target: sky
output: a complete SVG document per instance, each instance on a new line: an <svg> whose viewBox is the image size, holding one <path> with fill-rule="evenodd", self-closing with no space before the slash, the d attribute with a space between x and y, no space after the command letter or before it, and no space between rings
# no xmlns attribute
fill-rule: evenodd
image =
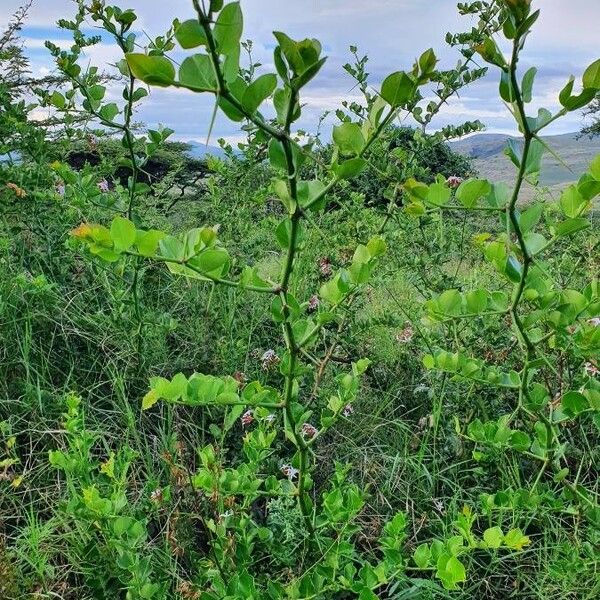
<svg viewBox="0 0 600 600"><path fill-rule="evenodd" d="M262 63L265 70L272 72L273 30L282 30L295 39L314 37L320 40L328 59L324 68L303 92L304 109L300 126L309 131L315 131L320 114L338 108L343 100L357 97L353 82L341 67L351 59L349 45L357 45L360 53L369 55L368 70L372 87L378 87L385 75L398 70L408 70L422 51L432 46L440 60L439 68L451 68L459 58L457 52L444 44L446 31L467 31L474 22L458 14L454 0L241 0L245 21L244 38L253 39L256 59ZM586 67L600 56L598 25L600 21L600 0L532 0L541 10L541 15L528 42L521 62L523 71L536 64L538 69L531 112L542 106L554 111L559 107L558 93L572 74L579 78ZM212 113L211 97L181 90L154 88L135 117L151 127L161 123L175 130L177 139L205 141ZM434 129L468 120L481 119L489 132L515 133L514 124L507 110L497 96L499 72L493 67L487 77L464 90L459 97L453 98L433 124ZM62 32L54 25L58 19L74 15L73 0L35 0L22 35L34 76L52 73L53 65L43 42L48 39L68 48L69 32ZM174 17L184 20L193 17L192 0L112 0L123 8L133 8L139 16L135 28L141 41L165 32ZM87 52L90 63L110 70L110 64L120 58L118 48L107 39ZM211 143L221 136L232 143L243 137L237 126L221 116L216 122ZM580 130L583 121L581 113L572 113L549 128L548 133L565 133ZM23 0L0 0L0 27L4 26Z"/></svg>

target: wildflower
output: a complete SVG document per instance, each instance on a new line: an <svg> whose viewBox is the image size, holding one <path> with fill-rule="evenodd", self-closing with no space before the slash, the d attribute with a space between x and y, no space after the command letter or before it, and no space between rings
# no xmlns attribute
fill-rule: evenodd
<svg viewBox="0 0 600 600"><path fill-rule="evenodd" d="M308 423L304 423L302 427L302 434L303 434L305 438L310 439L314 438L318 432L317 428L312 425L313 424Z"/></svg>
<svg viewBox="0 0 600 600"><path fill-rule="evenodd" d="M261 361L263 370L269 370L275 366L280 362L280 358L277 355L274 350L270 349L265 351L261 358Z"/></svg>
<svg viewBox="0 0 600 600"><path fill-rule="evenodd" d="M56 194L57 194L62 197L65 195L66 189L64 183L61 182L61 183L56 184L55 188Z"/></svg>
<svg viewBox="0 0 600 600"><path fill-rule="evenodd" d="M163 498L163 493L162 489L158 488L154 490L153 490L150 495L150 500L153 502L158 503L162 502Z"/></svg>
<svg viewBox="0 0 600 600"><path fill-rule="evenodd" d="M586 362L584 366L584 369L587 375L591 377L595 377L599 375L600 375L600 370L594 363L590 362Z"/></svg>
<svg viewBox="0 0 600 600"><path fill-rule="evenodd" d="M6 184L6 188L12 190L17 198L23 198L27 196L26 191L14 183L10 182Z"/></svg>
<svg viewBox="0 0 600 600"><path fill-rule="evenodd" d="M414 335L414 331L410 324L406 322L404 329L395 336L396 341L400 343L409 343L413 339Z"/></svg>
<svg viewBox="0 0 600 600"><path fill-rule="evenodd" d="M298 477L299 471L299 470L288 464L286 464L281 466L281 472L291 481Z"/></svg>
<svg viewBox="0 0 600 600"><path fill-rule="evenodd" d="M240 371L238 371L234 373L233 377L238 383L240 387L241 387L246 384L247 380L247 378L246 374Z"/></svg>
<svg viewBox="0 0 600 600"><path fill-rule="evenodd" d="M269 424L273 423L275 420L276 416L274 414L270 414L265 417L265 421Z"/></svg>
<svg viewBox="0 0 600 600"><path fill-rule="evenodd" d="M599 327L600 325L600 317L593 317L595 318L590 318L588 321L589 324L595 327Z"/></svg>
<svg viewBox="0 0 600 600"><path fill-rule="evenodd" d="M109 184L107 180L105 179L101 179L97 184L98 189L103 193L106 193L110 191Z"/></svg>
<svg viewBox="0 0 600 600"><path fill-rule="evenodd" d="M451 176L447 178L446 182L449 187L454 188L458 188L461 184L463 182L463 178L456 176Z"/></svg>
<svg viewBox="0 0 600 600"><path fill-rule="evenodd" d="M248 410L242 415L241 420L242 426L246 426L251 424L255 419L254 420L254 415L252 410Z"/></svg>
<svg viewBox="0 0 600 600"><path fill-rule="evenodd" d="M319 307L320 301L317 295L312 295L309 300L308 303L308 311L311 312L315 312Z"/></svg>
<svg viewBox="0 0 600 600"><path fill-rule="evenodd" d="M349 417L353 414L354 410L351 404L346 404L342 412L343 416L348 418Z"/></svg>
<svg viewBox="0 0 600 600"><path fill-rule="evenodd" d="M330 277L333 271L331 263L328 257L322 257L319 261L319 271L323 277Z"/></svg>

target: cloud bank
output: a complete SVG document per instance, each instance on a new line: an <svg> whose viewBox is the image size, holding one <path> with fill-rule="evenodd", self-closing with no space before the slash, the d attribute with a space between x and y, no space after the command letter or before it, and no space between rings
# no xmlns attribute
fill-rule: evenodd
<svg viewBox="0 0 600 600"><path fill-rule="evenodd" d="M434 48L443 66L451 67L459 57L443 43L445 32L467 30L471 24L468 19L458 16L454 0L372 0L366 4L363 0L241 0L245 18L245 37L254 40L256 58L267 68L272 64L273 30L282 30L294 37L316 37L322 42L329 60L317 79L305 91L305 107L301 127L314 130L321 112L335 109L343 99L352 99L356 92L352 90L353 82L341 67L350 59L349 45L357 45L360 52L369 55L369 69L374 86L388 73L410 67L416 56L429 47ZM598 24L600 20L600 2L596 0L538 0L542 14L528 43L522 64L523 70L534 64L539 68L532 110L544 105L551 110L558 107L558 93L571 74L578 75L600 54L598 43ZM154 90L136 117L150 125L162 123L175 129L180 139L204 139L212 113L211 97L169 90ZM497 98L498 72L492 69L485 79L466 89L461 97L452 99L435 122L436 127L465 120L481 119L491 131L511 132L515 130L510 115ZM46 38L62 46L68 45L68 36L58 31L53 23L74 13L75 5L71 0L35 0L23 33L33 72L42 75L52 70L52 63L43 45ZM134 8L138 15L137 29L152 37L169 28L173 16L182 19L193 17L191 0L173 0L167 4L157 0L129 0L121 6ZM93 64L106 65L119 58L119 50L107 40L90 50L89 59ZM551 132L558 133L581 129L581 114L572 114L559 122ZM219 118L214 129L215 137L238 138L239 130L223 118ZM0 21L5 24L23 0L1 0Z"/></svg>

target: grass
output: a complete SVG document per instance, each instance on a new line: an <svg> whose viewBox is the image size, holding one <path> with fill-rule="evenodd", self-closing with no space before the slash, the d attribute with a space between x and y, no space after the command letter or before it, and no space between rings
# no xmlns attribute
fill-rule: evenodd
<svg viewBox="0 0 600 600"><path fill-rule="evenodd" d="M23 481L16 489L0 481L0 571L4 597L9 598L92 598L90 589L110 589L111 581L89 567L94 560L87 530L66 510L67 481L48 465L48 450L67 447L63 401L71 391L81 395L86 429L98 436L92 459L99 463L126 444L136 452L126 487L129 502L147 515L152 524L145 550L156 572L170 582L171 598L186 598L184 585L194 580L203 556L203 541L196 518L197 502L186 493L175 463L197 466L195 449L207 443L224 420L224 410L161 406L151 415L140 412L140 399L148 388L148 377L195 371L225 375L241 371L249 378L275 384L279 374L262 370L259 356L269 347L280 353L278 333L270 318L268 299L173 278L163 269L152 265L143 272L142 302L146 317L141 357L137 355L127 294L130 281L115 270L88 259L70 246L64 232L78 223L79 215L54 209L45 216L51 227L32 236L10 236L2 256L0 332L2 339L0 418L14 437L20 462L15 469ZM506 411L511 398L426 373L420 361L429 347L451 342L459 347L498 352L510 347L512 337L502 322L487 318L485 340L477 327L426 328L421 302L435 290L454 285L472 287L493 285L493 275L470 240L481 223L466 225L461 217L430 225L415 239L414 222L401 216L390 233L390 253L347 326L338 335L328 330L322 342L325 347L336 339L338 366L367 355L373 363L353 412L318 444L317 491L328 482L335 461L352 463L352 479L371 496L359 519L364 531L359 544L371 550L386 518L401 509L408 515L407 551L433 539L444 539L456 533L453 522L466 505L479 515L479 529L499 522L508 527L524 527L533 543L518 555L476 552L468 560L469 580L461 589L450 593L424 574L411 570L403 588L389 594L394 598L518 598L536 600L558 597L589 600L598 596L598 530L579 522L571 503L555 500L556 485L544 477L535 501L489 510L484 499L500 490L521 490L523 466L515 455L493 455L483 462L473 461L472 446L456 434L454 416L463 424L475 417L494 419ZM158 215L150 217L174 231L205 223L220 223L224 243L235 244L238 264L258 264L262 274L273 276L280 267L280 256L273 252L273 225L278 216L269 204L238 202L238 196L247 194L230 180L190 205L178 206L168 221ZM308 297L320 286L319 260L327 255L335 265L343 265L356 238L365 239L378 221L377 209L360 207L355 198L344 208L324 214L310 227L297 273L297 297ZM594 427L580 426L571 432L583 469L580 480L597 493L598 454ZM172 502L158 510L148 497L170 480ZM317 405L333 393L336 362L326 373ZM242 431L237 425L227 452L234 457ZM396 339L410 322L414 336L407 344Z"/></svg>

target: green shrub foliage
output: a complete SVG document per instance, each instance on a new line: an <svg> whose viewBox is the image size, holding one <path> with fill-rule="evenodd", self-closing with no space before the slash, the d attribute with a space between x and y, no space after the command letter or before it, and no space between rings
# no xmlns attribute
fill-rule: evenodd
<svg viewBox="0 0 600 600"><path fill-rule="evenodd" d="M134 10L80 0L75 18L58 22L74 38L69 50L47 43L60 75L54 88L38 89L35 103L15 102L13 87L0 82L1 148L0 331L3 340L0 427L0 596L10 598L30 597L233 600L518 597L596 597L600 535L597 440L600 427L600 292L594 200L600 192L600 157L554 200L538 185L543 156L554 152L540 134L554 121L593 102L600 89L600 60L562 88L558 112L530 110L537 71L518 66L540 12L530 0L460 3L459 11L477 22L468 33L448 34L446 41L461 57L454 69L443 70L431 48L374 87L356 46L346 69L364 98L339 107L330 139L298 129L305 87L318 76L327 59L320 41L274 32L273 73L253 61L251 41L244 40L241 3L191 0L192 15L154 39L139 34ZM512 115L523 140L505 148L515 172L511 186L479 178L470 161L454 153L445 142L482 129L473 121L429 133L428 128L450 97L488 72L497 74L500 98ZM213 97L216 112L241 125L248 137L237 152L222 141L226 158L191 159L167 127L146 128L135 122L135 110L157 86ZM123 53L113 75L87 63L84 52L109 35ZM12 70L27 68L12 44L17 25L0 42L0 57ZM38 105L52 109L52 127L35 125L27 116ZM522 202L524 186L533 187L535 200ZM102 36L88 36L89 22L102 30ZM409 116L418 127L397 126Z"/></svg>

